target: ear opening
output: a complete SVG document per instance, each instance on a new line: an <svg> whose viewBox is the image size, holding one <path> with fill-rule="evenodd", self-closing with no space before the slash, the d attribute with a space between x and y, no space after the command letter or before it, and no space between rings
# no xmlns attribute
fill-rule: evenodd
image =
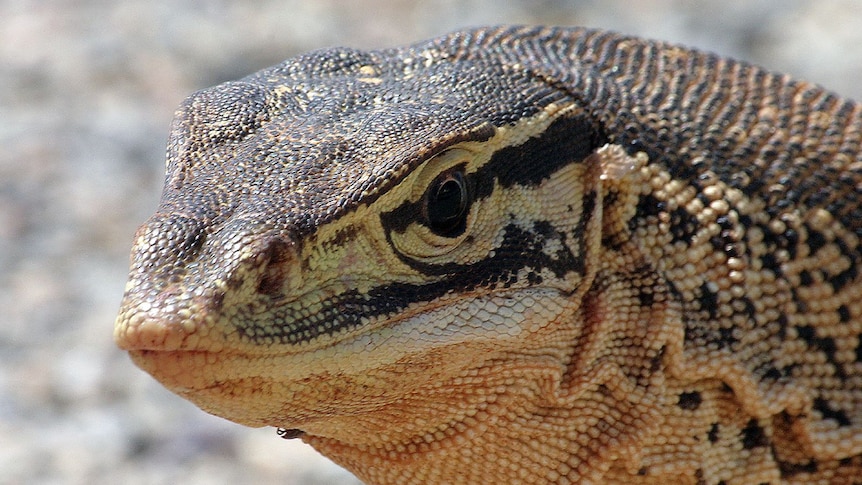
<svg viewBox="0 0 862 485"><path fill-rule="evenodd" d="M581 238L579 252L579 256L584 262L584 278L577 290L576 298L581 298L592 284L593 280L599 269L600 254L602 239L603 215L604 195L602 173L602 162L599 150L588 155L582 162L585 169L582 182L582 205L579 226L576 236Z"/></svg>
<svg viewBox="0 0 862 485"><path fill-rule="evenodd" d="M628 222L636 215L638 201L646 185L646 175L644 171L648 162L648 157L646 153L640 151L631 156L621 145L607 144L596 151L593 155L599 164L600 176L600 184L603 202L602 215L602 244L608 247L617 248L630 239Z"/></svg>

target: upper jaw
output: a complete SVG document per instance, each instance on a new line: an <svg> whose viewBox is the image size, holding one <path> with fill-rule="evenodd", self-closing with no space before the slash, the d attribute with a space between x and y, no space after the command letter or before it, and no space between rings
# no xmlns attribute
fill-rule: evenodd
<svg viewBox="0 0 862 485"><path fill-rule="evenodd" d="M169 285L160 291L137 282L133 277L130 281L114 326L114 341L122 349L128 351L142 350L157 351L201 350L215 352L222 351L221 338L215 338L215 323L223 297L221 293L212 292L193 294L174 285Z"/></svg>

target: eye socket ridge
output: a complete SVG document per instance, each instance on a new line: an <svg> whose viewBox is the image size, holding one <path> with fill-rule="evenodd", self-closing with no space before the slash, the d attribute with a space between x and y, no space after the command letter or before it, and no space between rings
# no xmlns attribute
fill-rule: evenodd
<svg viewBox="0 0 862 485"><path fill-rule="evenodd" d="M423 197L422 213L423 223L437 235L449 238L459 237L466 229L466 223L473 197L469 179L465 173L465 167L461 165L449 169L439 174L429 185Z"/></svg>

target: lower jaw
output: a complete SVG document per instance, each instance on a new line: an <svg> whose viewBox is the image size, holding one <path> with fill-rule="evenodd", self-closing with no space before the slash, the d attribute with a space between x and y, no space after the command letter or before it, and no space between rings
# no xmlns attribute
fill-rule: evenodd
<svg viewBox="0 0 862 485"><path fill-rule="evenodd" d="M219 358L215 354L199 351L168 351L134 350L129 352L130 359L139 367L151 375L166 387L174 392L192 392L210 388L214 382L213 374L210 369L214 361Z"/></svg>
<svg viewBox="0 0 862 485"><path fill-rule="evenodd" d="M272 372L275 365L265 357L241 354L230 354L199 351L165 351L138 350L128 352L134 363L152 376L170 391L191 402L204 411L242 425L253 427L273 426L291 428L302 428L320 417L321 411L312 404L303 406L300 397L303 384L287 379L280 379L277 372L267 376L261 376L261 369Z"/></svg>

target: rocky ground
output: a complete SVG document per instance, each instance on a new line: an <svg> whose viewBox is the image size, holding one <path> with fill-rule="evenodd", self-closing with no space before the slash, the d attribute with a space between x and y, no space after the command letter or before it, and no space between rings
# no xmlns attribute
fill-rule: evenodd
<svg viewBox="0 0 862 485"><path fill-rule="evenodd" d="M862 98L862 11L855 1L726 0L721 2L645 1L573 1L407 0L340 2L336 0L227 2L188 1L0 0L0 479L0 483L93 484L352 483L356 480L300 443L280 440L272 429L250 430L210 416L167 392L131 364L111 343L112 323L122 293L133 231L155 208L161 188L165 140L173 109L192 91L246 74L303 51L337 44L365 47L389 46L435 35L458 27L492 23L534 23L591 25L696 45L810 79L856 99Z"/></svg>

